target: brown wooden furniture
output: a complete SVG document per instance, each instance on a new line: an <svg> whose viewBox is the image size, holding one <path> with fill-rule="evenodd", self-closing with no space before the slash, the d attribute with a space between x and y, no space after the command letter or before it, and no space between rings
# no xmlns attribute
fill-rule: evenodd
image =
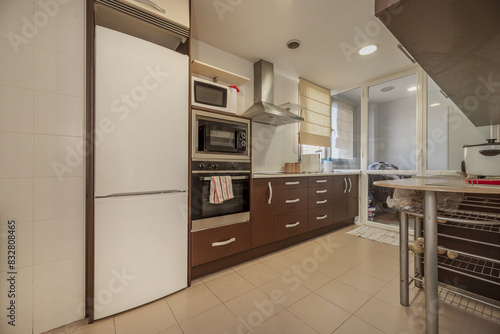
<svg viewBox="0 0 500 334"><path fill-rule="evenodd" d="M500 10L500 0L438 0L420 0L416 1L402 0L375 0L375 14L387 27L409 53L439 86L476 126L500 124L500 114L497 109L500 104L500 21L498 17Z"/></svg>
<svg viewBox="0 0 500 334"><path fill-rule="evenodd" d="M193 278L245 261L329 232L352 223L354 218L358 213L358 175L292 176L288 177L260 178L252 178L251 199L251 222L237 224L192 232L192 272Z"/></svg>

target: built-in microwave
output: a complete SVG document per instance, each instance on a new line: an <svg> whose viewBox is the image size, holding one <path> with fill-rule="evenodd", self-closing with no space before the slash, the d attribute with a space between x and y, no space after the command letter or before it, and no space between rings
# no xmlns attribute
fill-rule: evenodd
<svg viewBox="0 0 500 334"><path fill-rule="evenodd" d="M191 94L192 98L191 102L192 106L200 107L230 113L236 113L237 97L237 90L236 86L227 86L207 80L197 77L192 76L192 90Z"/></svg>
<svg viewBox="0 0 500 334"><path fill-rule="evenodd" d="M208 160L228 161L235 160L250 160L250 120L242 117L220 114L193 109L193 118L192 139L193 145L192 158L197 161Z"/></svg>

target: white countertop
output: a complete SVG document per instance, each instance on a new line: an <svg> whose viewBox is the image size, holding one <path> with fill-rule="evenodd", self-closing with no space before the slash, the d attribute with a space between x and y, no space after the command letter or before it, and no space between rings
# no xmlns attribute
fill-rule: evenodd
<svg viewBox="0 0 500 334"><path fill-rule="evenodd" d="M314 173L306 172L298 174L293 173L291 174L286 174L283 172L253 172L253 178L268 178L291 177L306 177L321 176L344 175L357 175L361 174L360 170L337 170L333 172L320 172Z"/></svg>

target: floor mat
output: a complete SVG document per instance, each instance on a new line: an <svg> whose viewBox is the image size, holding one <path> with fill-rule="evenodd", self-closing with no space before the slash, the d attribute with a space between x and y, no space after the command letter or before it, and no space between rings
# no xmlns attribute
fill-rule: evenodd
<svg viewBox="0 0 500 334"><path fill-rule="evenodd" d="M399 233L397 232L373 227L369 226L359 226L359 227L350 231L346 232L348 234L375 241L380 242L391 245L399 246Z"/></svg>

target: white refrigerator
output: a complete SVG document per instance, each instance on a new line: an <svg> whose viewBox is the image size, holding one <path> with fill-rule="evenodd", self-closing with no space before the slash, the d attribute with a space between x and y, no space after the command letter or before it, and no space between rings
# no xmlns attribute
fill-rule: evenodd
<svg viewBox="0 0 500 334"><path fill-rule="evenodd" d="M139 306L170 294L187 286L188 219L187 214L188 160L188 57L158 45L102 27L96 27L95 146L95 211L94 215L95 233L94 319L100 319Z"/></svg>

